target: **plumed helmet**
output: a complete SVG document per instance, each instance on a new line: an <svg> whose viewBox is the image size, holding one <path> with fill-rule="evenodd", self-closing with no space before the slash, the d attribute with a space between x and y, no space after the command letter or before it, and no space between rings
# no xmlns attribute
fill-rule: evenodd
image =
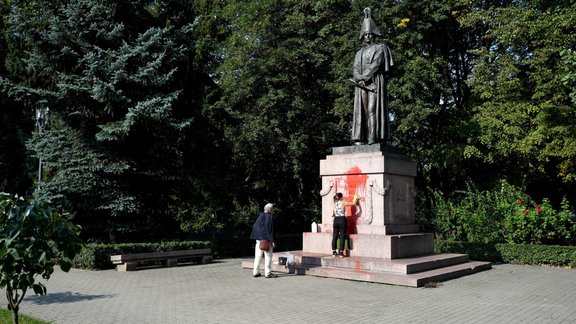
<svg viewBox="0 0 576 324"><path fill-rule="evenodd" d="M364 11L364 19L362 23L361 31L360 32L359 39L362 39L365 34L367 33L371 33L378 36L382 36L380 30L374 21L371 17L371 9L369 8L365 8Z"/></svg>

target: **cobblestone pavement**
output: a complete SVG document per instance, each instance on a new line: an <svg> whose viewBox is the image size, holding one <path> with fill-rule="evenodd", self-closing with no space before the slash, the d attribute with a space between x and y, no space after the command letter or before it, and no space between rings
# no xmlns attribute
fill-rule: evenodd
<svg viewBox="0 0 576 324"><path fill-rule="evenodd" d="M576 323L576 271L572 269L511 265L494 265L493 269L441 283L437 288L416 288L304 276L280 274L278 278L252 278L250 269L242 269L240 259L217 260L211 264L148 269L131 272L71 270L68 274L57 270L46 284L48 291L46 296L27 295L20 309L21 313L57 323L124 323L290 323Z"/></svg>

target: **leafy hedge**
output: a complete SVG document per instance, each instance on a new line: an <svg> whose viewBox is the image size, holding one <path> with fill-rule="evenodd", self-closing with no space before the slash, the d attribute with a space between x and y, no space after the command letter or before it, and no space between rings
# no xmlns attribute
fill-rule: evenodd
<svg viewBox="0 0 576 324"><path fill-rule="evenodd" d="M480 243L458 242L452 242L441 240L435 240L435 253L461 253L468 254L471 260L509 263L514 264L539 265L545 265L576 268L576 246L541 245L521 244L495 243Z"/></svg>
<svg viewBox="0 0 576 324"><path fill-rule="evenodd" d="M252 257L254 252L254 240L247 238L226 238L212 241L191 241L152 243L133 243L111 244L102 244L98 243L86 244L82 250L75 258L72 263L74 268L98 270L113 269L114 267L110 260L110 256L120 254L178 250L193 249L210 248L215 258L238 257ZM274 251L302 250L302 234L290 234L288 235L278 235L277 240L278 247Z"/></svg>
<svg viewBox="0 0 576 324"><path fill-rule="evenodd" d="M98 270L111 269L115 267L110 260L110 256L114 255L130 253L140 253L162 251L168 251L194 249L211 248L211 243L207 241L183 241L181 242L142 243L105 244L89 244L85 245L81 252L77 254L72 263L75 268Z"/></svg>
<svg viewBox="0 0 576 324"><path fill-rule="evenodd" d="M480 191L473 187L469 187L467 191L456 192L452 197L446 197L439 192L433 192L433 206L430 210L431 214L426 215L426 207L419 219L435 225L433 230L438 238L448 240L469 242L531 244L570 246L576 244L576 219L572 209L566 199L562 200L558 209L554 208L548 199L543 199L540 204L535 201L515 187L502 180L500 188L490 191Z"/></svg>
<svg viewBox="0 0 576 324"><path fill-rule="evenodd" d="M534 265L545 265L576 268L576 246L537 245L523 244L454 242L442 240L435 240L435 253L459 253L468 254L471 260L486 261L497 263L504 263ZM207 241L195 241L148 243L118 244L87 244L73 261L73 267L77 268L97 270L111 269L115 266L110 262L110 256L119 254L190 249L211 248L215 257L252 257L254 249L254 241L247 239L228 239L211 242ZM302 234L278 236L279 246L275 251L301 250Z"/></svg>

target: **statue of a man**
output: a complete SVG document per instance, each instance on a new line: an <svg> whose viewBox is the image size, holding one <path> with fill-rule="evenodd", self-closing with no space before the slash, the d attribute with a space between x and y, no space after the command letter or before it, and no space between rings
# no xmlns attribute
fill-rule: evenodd
<svg viewBox="0 0 576 324"><path fill-rule="evenodd" d="M388 46L384 44L378 44L374 42L376 36L381 36L381 32L371 17L370 8L364 8L364 18L359 38L364 41L364 45L356 54L353 67L353 80L356 85L354 103L354 110L351 140L357 145L364 144L386 143L389 138L389 125L388 106L386 92L386 73L393 64L391 52Z"/></svg>

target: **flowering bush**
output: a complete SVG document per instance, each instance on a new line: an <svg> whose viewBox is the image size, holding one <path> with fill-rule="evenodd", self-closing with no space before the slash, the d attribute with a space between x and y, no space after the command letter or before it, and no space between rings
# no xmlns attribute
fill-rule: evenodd
<svg viewBox="0 0 576 324"><path fill-rule="evenodd" d="M455 241L485 243L526 243L568 245L576 243L576 222L571 216L572 214L568 202L563 200L559 211L555 210L546 198L539 204L535 202L516 188L503 181L499 190L481 192L469 186L467 191L457 193L454 198L448 199L438 192L434 193L434 202L432 206L433 223L437 237L450 241Z"/></svg>
<svg viewBox="0 0 576 324"><path fill-rule="evenodd" d="M544 199L541 204L538 204L528 197L525 200L517 199L515 211L513 214L506 218L504 225L506 230L506 240L510 243L527 243L546 244L569 245L575 242L576 224L571 217L571 213L568 202L564 199L562 201L560 211L556 211L550 204L549 199Z"/></svg>

